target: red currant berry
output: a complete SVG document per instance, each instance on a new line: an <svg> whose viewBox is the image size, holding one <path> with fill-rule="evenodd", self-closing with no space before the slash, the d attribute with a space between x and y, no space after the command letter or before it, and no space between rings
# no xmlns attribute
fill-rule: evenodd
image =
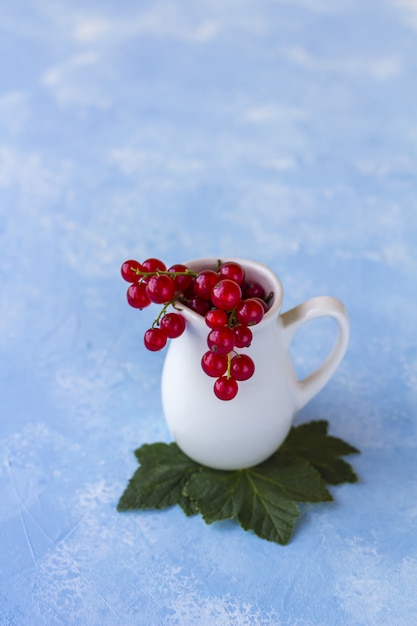
<svg viewBox="0 0 417 626"><path fill-rule="evenodd" d="M195 296L194 287L194 283L195 279L196 278L192 277L190 285L185 289L183 290L182 295L185 299L190 299Z"/></svg>
<svg viewBox="0 0 417 626"><path fill-rule="evenodd" d="M249 327L244 325L238 325L234 328L235 342L235 346L239 348L244 348L249 346L252 342L253 334Z"/></svg>
<svg viewBox="0 0 417 626"><path fill-rule="evenodd" d="M175 284L172 278L165 274L155 275L150 277L147 283L146 288L147 294L151 301L158 304L164 304L172 301L175 294Z"/></svg>
<svg viewBox="0 0 417 626"><path fill-rule="evenodd" d="M197 313L204 317L208 311L211 307L210 301L199 297L200 296L192 296L186 303L188 307Z"/></svg>
<svg viewBox="0 0 417 626"><path fill-rule="evenodd" d="M226 325L228 320L227 314L225 311L218 309L211 309L206 313L205 318L206 323L209 328L213 329L222 327Z"/></svg>
<svg viewBox="0 0 417 626"><path fill-rule="evenodd" d="M240 286L243 282L245 277L245 271L241 265L235 262L229 261L231 262L225 262L221 264L218 270L219 275L223 278L227 278L237 282Z"/></svg>
<svg viewBox="0 0 417 626"><path fill-rule="evenodd" d="M130 306L135 308L142 309L150 305L151 301L148 296L146 292L146 285L142 283L134 283L130 285L127 291L127 300Z"/></svg>
<svg viewBox="0 0 417 626"><path fill-rule="evenodd" d="M144 343L146 348L151 351L158 351L164 348L166 344L168 339L166 333L162 329L158 328L151 328L146 331L144 335Z"/></svg>
<svg viewBox="0 0 417 626"><path fill-rule="evenodd" d="M210 350L219 354L228 354L234 348L235 344L235 338L233 330L228 327L221 327L223 328L214 329L209 332L207 339L207 344Z"/></svg>
<svg viewBox="0 0 417 626"><path fill-rule="evenodd" d="M143 267L141 265L138 261L134 260L127 260L122 264L121 269L121 274L124 280L131 283L138 282L140 277L135 270L144 271Z"/></svg>
<svg viewBox="0 0 417 626"><path fill-rule="evenodd" d="M252 299L259 301L263 308L265 313L267 312L269 308L267 302L264 300L258 297L253 297Z"/></svg>
<svg viewBox="0 0 417 626"><path fill-rule="evenodd" d="M194 283L194 293L195 295L205 299L210 300L211 296L211 292L214 285L218 282L219 278L218 274L212 270L201 270L196 277Z"/></svg>
<svg viewBox="0 0 417 626"><path fill-rule="evenodd" d="M247 380L253 376L255 370L255 366L253 361L251 357L245 354L240 354L242 355L237 355L232 358L230 364L230 373L235 379L239 381L243 381Z"/></svg>
<svg viewBox="0 0 417 626"><path fill-rule="evenodd" d="M237 395L238 391L238 383L234 378L225 376L221 376L215 381L213 389L216 396L218 398L225 401L233 399Z"/></svg>
<svg viewBox="0 0 417 626"><path fill-rule="evenodd" d="M177 338L184 332L186 324L185 319L183 316L177 313L169 313L164 315L160 321L159 327L165 332L168 338Z"/></svg>
<svg viewBox="0 0 417 626"><path fill-rule="evenodd" d="M256 297L263 299L266 297L266 292L263 286L259 283L255 281L247 282L243 284L242 290L243 294L243 298L247 298Z"/></svg>
<svg viewBox="0 0 417 626"><path fill-rule="evenodd" d="M257 300L253 298L249 298L240 302L236 308L236 317L239 323L246 325L251 325L258 324L263 318L264 314L264 310L262 304Z"/></svg>
<svg viewBox="0 0 417 626"><path fill-rule="evenodd" d="M147 272L156 272L157 270L164 271L166 270L166 266L161 260L154 258L150 258L143 261L142 266L145 270Z"/></svg>
<svg viewBox="0 0 417 626"><path fill-rule="evenodd" d="M201 365L203 370L208 376L213 377L219 377L223 375L226 371L228 363L227 355L223 355L213 352L209 350L203 356L201 360Z"/></svg>
<svg viewBox="0 0 417 626"><path fill-rule="evenodd" d="M225 310L231 310L236 307L241 300L242 294L240 286L235 281L228 279L222 279L212 288L211 295L211 299L213 303L217 308Z"/></svg>
<svg viewBox="0 0 417 626"><path fill-rule="evenodd" d="M183 272L187 272L188 268L182 264L175 264L168 269L169 272L176 273L180 272L180 274L172 277L174 281L175 285L177 291L184 291L191 285L193 278L191 274L183 274Z"/></svg>

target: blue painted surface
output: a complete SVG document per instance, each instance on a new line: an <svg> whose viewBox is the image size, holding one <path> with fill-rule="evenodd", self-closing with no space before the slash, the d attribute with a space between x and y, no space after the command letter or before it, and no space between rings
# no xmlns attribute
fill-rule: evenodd
<svg viewBox="0 0 417 626"><path fill-rule="evenodd" d="M417 204L416 200L417 94L417 5L415 1L329 0L190 2L17 1L0 7L0 403L0 625L167 625L408 626L417 623L417 401ZM152 313L128 308L118 267L125 258L163 257L168 263L209 256L241 256L264 262L280 275L285 291L284 310L317 294L332 294L345 302L351 317L352 335L347 355L331 382L297 417L297 423L318 418L329 420L331 433L344 438L363 452L351 460L362 482L333 489L334 503L304 508L292 542L286 548L262 540L229 522L207 527L198 516L188 520L180 510L119 514L115 504L136 467L133 450L144 442L170 441L162 413L158 386L164 355L144 353L141 342ZM330 328L313 325L299 334L292 348L299 372L308 372L318 361Z"/></svg>

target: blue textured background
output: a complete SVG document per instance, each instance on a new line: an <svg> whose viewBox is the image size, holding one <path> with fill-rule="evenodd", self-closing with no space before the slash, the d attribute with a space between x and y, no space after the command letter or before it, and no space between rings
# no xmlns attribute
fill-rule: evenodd
<svg viewBox="0 0 417 626"><path fill-rule="evenodd" d="M118 2L92 0L0 0L0 400L0 624L5 626L64 625L138 625L411 626L417 623L417 332L417 204L416 199L417 129L417 3L413 0L230 0ZM286 548L261 540L230 522L206 526L199 517L187 519L177 507L164 512L116 513L117 501L137 465L132 451L144 442L170 441L158 396L163 354L145 354L141 338L154 311L137 312L127 306L119 268L124 259L160 256L169 264L201 256L240 256L267 263L281 278L285 291L284 310L320 293L337 296L348 306L353 334L344 361L326 388L297 416L297 423L318 418L330 421L330 431L363 451L351 460L362 482L333 489L334 503L304 508L292 541ZM332 329L319 322L301 330L292 348L299 373L310 371L319 361Z"/></svg>

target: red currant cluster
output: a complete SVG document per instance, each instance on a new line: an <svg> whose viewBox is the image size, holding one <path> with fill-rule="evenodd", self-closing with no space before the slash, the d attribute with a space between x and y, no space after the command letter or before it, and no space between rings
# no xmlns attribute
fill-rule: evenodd
<svg viewBox="0 0 417 626"><path fill-rule="evenodd" d="M246 280L244 268L236 261L218 262L216 270L204 269L198 272L193 271L183 264L175 264L168 268L160 259L150 258L141 263L135 260L129 260L123 263L121 270L122 277L131 284L127 291L127 300L132 307L143 309L152 303L163 304L162 309L150 328L144 334L144 344L147 349L154 351L164 348L169 338L179 337L184 331L186 322L180 313L168 311L169 305L178 310L178 303L182 303L205 318L209 330L207 338L208 349L202 356L201 367L208 376L215 378L214 393L220 400L232 400L238 392L238 382L250 379L255 371L254 362L248 354L241 354L235 349L246 348L250 345L253 335L250 327L260 322L268 308L272 294L267 295L261 283Z"/></svg>

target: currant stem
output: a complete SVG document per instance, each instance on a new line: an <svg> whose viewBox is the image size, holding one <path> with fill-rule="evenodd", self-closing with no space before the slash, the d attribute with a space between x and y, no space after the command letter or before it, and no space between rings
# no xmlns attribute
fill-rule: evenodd
<svg viewBox="0 0 417 626"><path fill-rule="evenodd" d="M269 304L273 298L274 294L275 293L271 292L265 297L265 301L268 306Z"/></svg>
<svg viewBox="0 0 417 626"><path fill-rule="evenodd" d="M227 361L226 378L229 380L231 377L231 358L232 351L228 353L227 357Z"/></svg>
<svg viewBox="0 0 417 626"><path fill-rule="evenodd" d="M231 310L229 315L227 324L229 328L234 328L237 324L236 311L236 307Z"/></svg>
<svg viewBox="0 0 417 626"><path fill-rule="evenodd" d="M135 272L139 277L144 278L154 276L168 275L170 277L174 278L178 276L190 276L195 277L199 274L188 269L185 271L171 272L167 270L159 270L147 272L142 271L137 268L131 267L131 270Z"/></svg>
<svg viewBox="0 0 417 626"><path fill-rule="evenodd" d="M170 301L163 306L158 315L155 319L152 324L152 328L155 328L155 326L159 326L159 324L161 319L165 314L169 307L169 306L173 305L173 302L175 301Z"/></svg>

